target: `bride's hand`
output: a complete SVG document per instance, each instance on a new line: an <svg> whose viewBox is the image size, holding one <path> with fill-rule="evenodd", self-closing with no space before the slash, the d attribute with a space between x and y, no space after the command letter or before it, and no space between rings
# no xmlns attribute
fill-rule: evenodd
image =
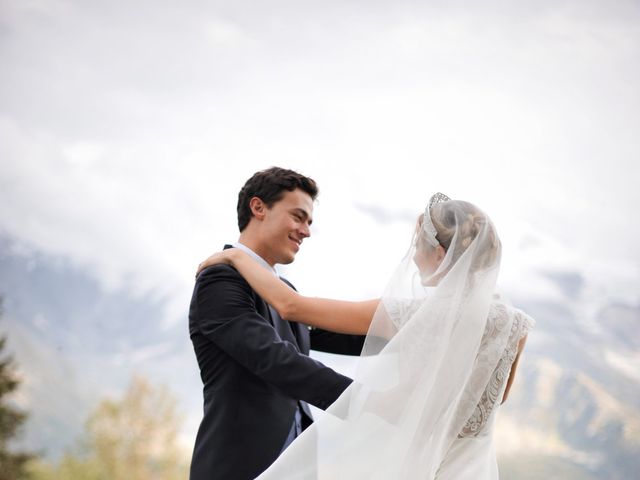
<svg viewBox="0 0 640 480"><path fill-rule="evenodd" d="M205 260L198 265L198 268L196 274L196 278L201 272L201 271L208 267L219 264L226 264L231 265L232 261L231 257L234 249L228 249L223 251L217 252L210 256Z"/></svg>

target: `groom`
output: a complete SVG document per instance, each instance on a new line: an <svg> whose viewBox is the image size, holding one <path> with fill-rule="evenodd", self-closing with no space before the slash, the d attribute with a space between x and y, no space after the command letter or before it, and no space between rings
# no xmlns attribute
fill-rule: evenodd
<svg viewBox="0 0 640 480"><path fill-rule="evenodd" d="M197 277L189 313L189 329L204 386L204 415L197 434L190 471L190 480L250 480L262 473L296 437L313 422L307 402L325 410L350 384L351 380L308 356L310 348L337 353L359 355L365 337L342 335L316 329L310 330L303 324L285 321L257 295L235 269L227 265L216 265L205 270ZM239 193L237 210L240 235L238 242L224 248L239 248L251 255L260 265L277 275L274 265L292 263L305 238L310 236L314 201L319 191L314 181L293 171L274 167L256 173L246 183Z"/></svg>

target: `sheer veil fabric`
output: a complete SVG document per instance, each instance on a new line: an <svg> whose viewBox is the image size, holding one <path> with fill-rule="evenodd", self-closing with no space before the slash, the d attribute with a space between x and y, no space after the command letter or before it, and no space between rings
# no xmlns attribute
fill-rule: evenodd
<svg viewBox="0 0 640 480"><path fill-rule="evenodd" d="M468 202L449 200L431 206L427 213L438 231L438 242L446 247L446 254L435 272L425 267L422 260L434 254L435 247L426 238L428 231L419 220L412 244L388 284L373 320L361 356L358 360L353 383L334 404L307 429L259 479L264 480L301 479L434 479L448 476L443 472L459 442L481 437L490 431L492 414L499 403L515 353L514 345L532 324L530 320L518 322L518 312L497 303L494 294L500 261L501 245L493 224L483 212Z"/></svg>

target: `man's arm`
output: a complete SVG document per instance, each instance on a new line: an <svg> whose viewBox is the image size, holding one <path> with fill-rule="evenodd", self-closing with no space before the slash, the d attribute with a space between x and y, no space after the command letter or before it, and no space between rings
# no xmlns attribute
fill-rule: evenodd
<svg viewBox="0 0 640 480"><path fill-rule="evenodd" d="M292 343L282 340L269 322L256 311L251 288L236 270L227 265L219 265L207 269L199 275L194 313L197 317L197 324L201 333L247 369L267 382L277 387L290 397L305 401L325 410L348 386L352 380L299 352Z"/></svg>
<svg viewBox="0 0 640 480"><path fill-rule="evenodd" d="M311 349L317 351L340 354L347 355L360 355L363 347L366 335L354 335L340 334L316 328L311 328L310 334Z"/></svg>

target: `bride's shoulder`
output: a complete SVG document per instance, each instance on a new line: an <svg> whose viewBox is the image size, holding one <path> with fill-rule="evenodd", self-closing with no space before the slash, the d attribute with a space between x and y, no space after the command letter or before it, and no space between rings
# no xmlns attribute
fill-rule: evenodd
<svg viewBox="0 0 640 480"><path fill-rule="evenodd" d="M535 326L536 322L533 318L522 310L507 303L498 297L495 297L493 302L491 304L489 312L489 318L500 323L511 323L513 330L519 330L522 336L524 335Z"/></svg>

